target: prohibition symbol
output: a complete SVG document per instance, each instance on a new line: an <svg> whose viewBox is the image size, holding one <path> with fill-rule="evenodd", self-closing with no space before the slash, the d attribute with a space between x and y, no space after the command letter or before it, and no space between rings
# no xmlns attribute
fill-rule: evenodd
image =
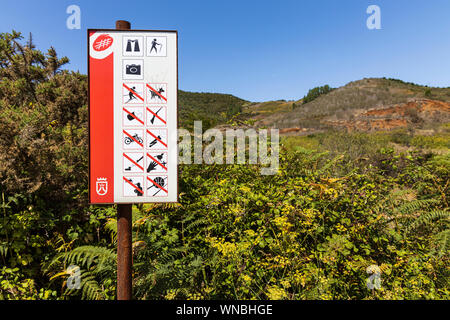
<svg viewBox="0 0 450 320"><path fill-rule="evenodd" d="M125 177L124 175L123 179L125 183L123 185L123 190L124 196L135 196L139 197L144 195L143 186L144 178L142 177Z"/></svg>
<svg viewBox="0 0 450 320"><path fill-rule="evenodd" d="M167 149L167 129L156 129L147 130L149 129L146 130L147 134L147 147L152 150L163 149Z"/></svg>
<svg viewBox="0 0 450 320"><path fill-rule="evenodd" d="M135 173L143 173L144 171L144 154L142 153L123 153L123 168L124 172Z"/></svg>
<svg viewBox="0 0 450 320"><path fill-rule="evenodd" d="M142 126L145 124L144 121L144 116L143 107L123 107L123 122L124 126Z"/></svg>
<svg viewBox="0 0 450 320"><path fill-rule="evenodd" d="M123 148L126 149L140 149L144 147L143 142L143 130L138 130L126 129L128 130L123 130Z"/></svg>
<svg viewBox="0 0 450 320"><path fill-rule="evenodd" d="M167 108L166 106L154 107L151 106L146 108L147 114L147 126L163 126L167 125L167 120L166 122L167 116Z"/></svg>
<svg viewBox="0 0 450 320"><path fill-rule="evenodd" d="M144 95L144 87L142 83L123 83L123 103L126 104L143 104L144 102L143 93Z"/></svg>
<svg viewBox="0 0 450 320"><path fill-rule="evenodd" d="M146 89L147 95L147 103L151 104L162 103L167 103L167 84L165 83L148 83L146 84L147 90Z"/></svg>
<svg viewBox="0 0 450 320"><path fill-rule="evenodd" d="M147 196L159 196L164 197L168 195L167 186L167 176L147 176Z"/></svg>
<svg viewBox="0 0 450 320"><path fill-rule="evenodd" d="M167 152L164 152L160 153L146 153L147 159L147 170L146 168L147 173L167 173Z"/></svg>

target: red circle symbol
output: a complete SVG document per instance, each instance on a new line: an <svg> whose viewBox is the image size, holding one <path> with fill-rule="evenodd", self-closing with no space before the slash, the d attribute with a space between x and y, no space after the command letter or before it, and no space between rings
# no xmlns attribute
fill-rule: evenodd
<svg viewBox="0 0 450 320"><path fill-rule="evenodd" d="M104 35L101 35L94 41L93 46L94 50L99 51L103 51L107 49L111 46L113 42L113 38L106 34L102 34Z"/></svg>

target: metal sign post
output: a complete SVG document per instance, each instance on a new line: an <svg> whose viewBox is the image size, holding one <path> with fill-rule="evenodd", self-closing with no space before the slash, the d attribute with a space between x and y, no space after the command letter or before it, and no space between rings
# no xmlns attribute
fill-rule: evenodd
<svg viewBox="0 0 450 320"><path fill-rule="evenodd" d="M88 29L89 124L89 203L94 204L118 204L117 229L117 300L130 300L132 296L132 203L143 203L178 202L178 175L177 158L178 152L176 139L177 125L177 94L178 90L177 31L132 30L129 21L118 20L115 29Z"/></svg>
<svg viewBox="0 0 450 320"><path fill-rule="evenodd" d="M132 300L132 204L118 204L117 207L117 300ZM119 20L116 23L116 30L127 30L131 29L131 25L129 21Z"/></svg>

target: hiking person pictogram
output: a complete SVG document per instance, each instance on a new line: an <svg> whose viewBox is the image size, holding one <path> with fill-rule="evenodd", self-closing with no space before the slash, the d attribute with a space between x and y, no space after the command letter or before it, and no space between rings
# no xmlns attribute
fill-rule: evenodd
<svg viewBox="0 0 450 320"><path fill-rule="evenodd" d="M162 48L162 44L158 43L156 37L151 43L150 55L152 52L154 48L156 54L157 52L158 54L158 50L157 46L159 46L160 50Z"/></svg>

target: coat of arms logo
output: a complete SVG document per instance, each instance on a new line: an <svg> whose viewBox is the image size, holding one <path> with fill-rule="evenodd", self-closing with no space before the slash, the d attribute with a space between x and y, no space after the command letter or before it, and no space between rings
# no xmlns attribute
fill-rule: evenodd
<svg viewBox="0 0 450 320"><path fill-rule="evenodd" d="M107 194L108 190L108 183L107 178L97 178L96 185L96 190L97 194L102 196Z"/></svg>

